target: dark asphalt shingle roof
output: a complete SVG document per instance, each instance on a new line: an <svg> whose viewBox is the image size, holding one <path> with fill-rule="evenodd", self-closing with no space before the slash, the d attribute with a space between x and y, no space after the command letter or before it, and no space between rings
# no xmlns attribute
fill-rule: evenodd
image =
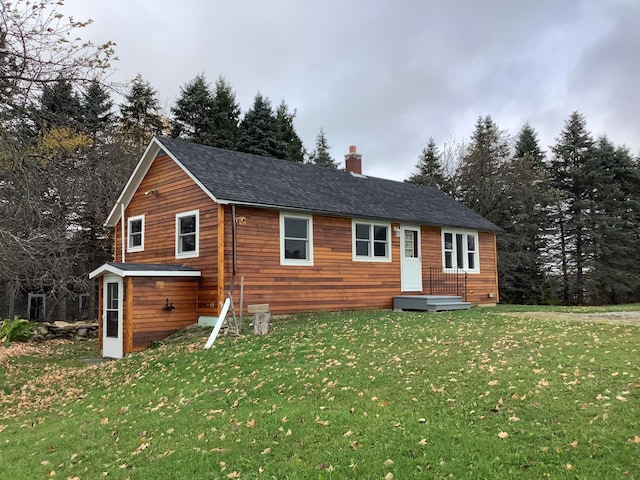
<svg viewBox="0 0 640 480"><path fill-rule="evenodd" d="M169 264L157 264L135 263L107 262L105 263L126 272L141 271L175 272L196 272L199 270L189 266Z"/></svg>
<svg viewBox="0 0 640 480"><path fill-rule="evenodd" d="M162 137L157 139L166 151L170 153L219 200L235 203L243 203L352 217L360 217L383 220L494 231L501 230L497 226L435 188L366 176L362 177L340 170L335 170L206 146L169 138Z"/></svg>

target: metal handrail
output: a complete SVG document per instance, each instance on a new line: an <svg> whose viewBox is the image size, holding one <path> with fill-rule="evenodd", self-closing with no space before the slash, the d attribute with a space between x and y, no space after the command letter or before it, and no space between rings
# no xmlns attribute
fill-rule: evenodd
<svg viewBox="0 0 640 480"><path fill-rule="evenodd" d="M450 269L446 271L438 267L429 267L429 295L453 295L462 297L462 301L466 301L467 291L467 281L468 275L465 270L457 268Z"/></svg>

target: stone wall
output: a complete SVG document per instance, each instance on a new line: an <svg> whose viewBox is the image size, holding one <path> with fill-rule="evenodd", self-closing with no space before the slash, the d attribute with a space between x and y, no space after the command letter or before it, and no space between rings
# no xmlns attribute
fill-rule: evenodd
<svg viewBox="0 0 640 480"><path fill-rule="evenodd" d="M62 321L50 322L41 322L36 325L36 331L31 340L40 341L59 338L80 340L90 338L96 338L98 331L98 323L89 321L67 322Z"/></svg>

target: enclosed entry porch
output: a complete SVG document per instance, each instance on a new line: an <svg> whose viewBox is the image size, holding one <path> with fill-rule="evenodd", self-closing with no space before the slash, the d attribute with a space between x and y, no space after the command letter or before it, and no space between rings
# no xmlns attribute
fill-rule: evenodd
<svg viewBox="0 0 640 480"><path fill-rule="evenodd" d="M178 265L136 264L109 262L90 274L90 278L99 278L99 348L103 357L120 358L129 353L145 349L155 340L162 340L176 331L196 323L197 317L198 282L200 271L192 268Z"/></svg>

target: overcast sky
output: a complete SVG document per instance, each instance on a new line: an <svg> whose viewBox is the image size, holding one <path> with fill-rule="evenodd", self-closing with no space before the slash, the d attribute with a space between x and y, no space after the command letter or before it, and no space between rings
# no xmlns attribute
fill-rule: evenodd
<svg viewBox="0 0 640 480"><path fill-rule="evenodd" d="M79 20L95 20L81 35L97 43L114 40L119 59L113 81L131 81L139 72L157 91L167 112L179 95L181 87L201 72L212 84L220 74L225 76L235 91L243 112L250 107L258 90L270 98L274 107L283 99L298 113L294 124L307 149L313 150L315 138L321 127L325 129L333 157L341 163L351 144L363 155L363 174L399 180L409 177L429 136L440 146L470 137L478 116L491 115L499 126L514 136L527 120L538 132L544 149L553 144L572 110L583 112L592 135L608 134L615 143L628 145L634 154L640 153L640 0L438 0L238 0L230 1L180 0L67 0L62 11Z"/></svg>

